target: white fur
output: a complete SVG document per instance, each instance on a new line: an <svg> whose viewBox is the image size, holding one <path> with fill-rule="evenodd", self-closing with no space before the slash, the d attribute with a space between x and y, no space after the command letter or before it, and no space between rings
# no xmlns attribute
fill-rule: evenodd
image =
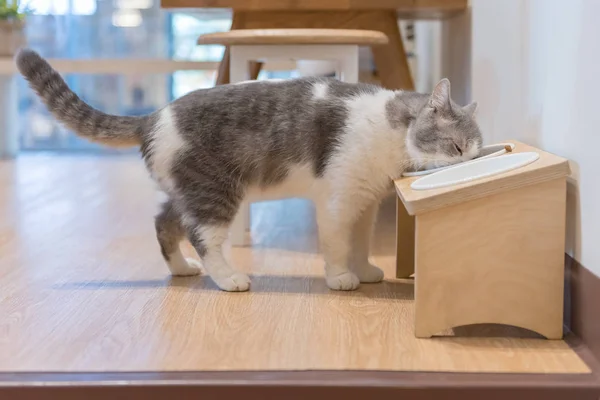
<svg viewBox="0 0 600 400"><path fill-rule="evenodd" d="M339 151L334 155L327 172L339 184L352 180L363 185L368 186L375 191L379 191L388 186L391 178L397 178L402 171L405 161L404 139L406 132L402 132L392 129L386 116L386 103L395 96L394 92L388 91L381 91L374 94L364 94L348 100L349 116L346 128L346 133L342 138Z"/></svg>
<svg viewBox="0 0 600 400"><path fill-rule="evenodd" d="M318 82L314 84L312 89L313 99L317 100L321 100L327 98L328 86L326 83L322 82Z"/></svg>
<svg viewBox="0 0 600 400"><path fill-rule="evenodd" d="M368 255L358 255L369 243L358 245L350 243L353 237L357 240L369 241L371 234L356 235L357 229L372 229L374 215L365 215L371 207L376 207L390 187L391 179L398 176L405 162L404 139L405 133L392 129L386 116L386 103L395 96L393 91L381 91L374 94L363 94L347 100L349 116L339 149L333 156L323 179L329 183L329 190L317 206L320 239L326 263L326 280L330 288L340 290L351 290L357 288L360 275L364 282L373 282L383 279L383 272L368 263ZM348 259L362 259L353 272L349 270ZM372 268L370 272L364 274L364 268ZM366 222L360 220L367 217Z"/></svg>
<svg viewBox="0 0 600 400"><path fill-rule="evenodd" d="M469 160L475 158L479 153L479 149L480 143L476 142L470 142L467 149L464 154L464 155L468 161Z"/></svg>
<svg viewBox="0 0 600 400"><path fill-rule="evenodd" d="M173 189L173 183L170 171L175 157L177 153L185 144L178 132L175 124L170 106L168 106L160 111L159 118L151 134L152 136L150 147L151 158L150 169L152 176L158 183L162 190L170 193Z"/></svg>

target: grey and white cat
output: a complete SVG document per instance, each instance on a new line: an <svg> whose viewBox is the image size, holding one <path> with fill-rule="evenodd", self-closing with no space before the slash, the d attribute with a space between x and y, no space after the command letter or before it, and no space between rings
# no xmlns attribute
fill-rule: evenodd
<svg viewBox="0 0 600 400"><path fill-rule="evenodd" d="M223 291L244 291L249 289L250 278L227 263L223 255L223 244L242 200L251 194L275 192L312 199L316 206L321 248L324 255L327 286L335 290L354 290L363 282L380 282L384 272L369 262L370 239L379 203L391 188L391 181L410 168L446 165L475 158L483 140L474 118L476 103L461 108L451 100L449 80L439 81L432 94L388 90L365 84L350 84L331 79L309 78L272 82L268 81L227 85L191 92L158 111L143 117L112 116L93 109L72 92L57 72L35 52L23 49L16 58L17 67L57 119L82 137L111 146L141 146L141 152L152 177L169 198L156 220L156 230L162 253L173 275L194 275L200 272L197 261L184 258L179 248L180 241L186 236L196 249L208 274Z"/></svg>

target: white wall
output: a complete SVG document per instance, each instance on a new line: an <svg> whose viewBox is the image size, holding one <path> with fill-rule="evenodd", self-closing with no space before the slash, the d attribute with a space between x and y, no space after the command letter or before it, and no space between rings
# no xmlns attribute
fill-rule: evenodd
<svg viewBox="0 0 600 400"><path fill-rule="evenodd" d="M415 49L417 56L415 68L416 72L415 87L418 92L430 92L441 78L449 78L452 86L451 93L453 100L462 105L469 104L471 97L471 15L469 11L444 20L421 20L415 22Z"/></svg>
<svg viewBox="0 0 600 400"><path fill-rule="evenodd" d="M562 0L472 0L472 98L480 102L478 118L488 143L514 138L570 159L573 173L569 183L568 207L567 252L600 276L600 21L600 0L569 0L568 5Z"/></svg>

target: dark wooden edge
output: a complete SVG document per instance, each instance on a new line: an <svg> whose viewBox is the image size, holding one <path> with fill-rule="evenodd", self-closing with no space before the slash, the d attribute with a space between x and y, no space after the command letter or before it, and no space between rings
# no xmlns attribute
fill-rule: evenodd
<svg viewBox="0 0 600 400"><path fill-rule="evenodd" d="M392 5L374 5L364 1L357 1L350 7L342 1L338 7L322 8L315 8L312 5L302 6L302 2L296 2L295 8L290 8L290 5L283 1L279 2L273 1L258 9L252 1L246 1L247 7L242 3L238 3L234 11L253 12L277 11L298 12L308 11L315 12L337 12L342 11L357 12L380 11L397 11L399 18L407 19L431 19L435 20L440 19L446 19L464 12L468 9L468 1L464 0L459 3L443 5L429 5L424 2L422 4ZM160 0L160 7L164 9L174 9L180 12L193 11L204 8L230 9L228 2L222 2L214 0L210 6L205 5L198 7L198 0Z"/></svg>
<svg viewBox="0 0 600 400"><path fill-rule="evenodd" d="M576 336L580 338L584 345L589 348L596 359L600 360L600 278L567 254L565 260L566 282L565 310L569 311L565 315L565 324Z"/></svg>
<svg viewBox="0 0 600 400"><path fill-rule="evenodd" d="M388 372L380 371L297 371L293 372L271 371L245 372L238 371L218 372L126 372L80 373L0 373L0 398L47 399L59 398L65 400L80 398L142 398L146 399L187 396L200 396L204 398L228 398L232 396L243 396L250 399L284 398L289 399L328 399L333 395L351 399L377 396L377 400L402 396L403 399L449 399L453 398L470 399L492 399L521 398L550 400L575 395L577 399L598 399L600 395L600 366L589 350L573 335L567 335L567 341L592 370L591 374L523 374L467 373Z"/></svg>
<svg viewBox="0 0 600 400"><path fill-rule="evenodd" d="M590 374L529 374L357 371L255 371L199 372L195 371L161 372L21 373L0 373L0 400L17 398L21 400L40 399L130 399L134 398L155 399L171 397L176 398L199 396L203 399L243 397L247 399L331 399L332 395L343 396L344 400L369 398L386 399L441 399L490 400L501 399L554 400L575 396L579 400L600 400L600 322L594 309L600 302L600 279L567 255L566 260L566 327L573 332L566 335L565 340L591 370Z"/></svg>
<svg viewBox="0 0 600 400"><path fill-rule="evenodd" d="M296 387L291 386L249 387L230 385L226 387L181 385L177 386L131 386L50 388L42 387L4 390L0 395L2 399L37 400L116 400L188 399L195 398L205 400L213 399L278 400L331 400L333 396L347 400L363 400L367 399L386 400L460 400L565 400L573 398L577 400L598 400L598 393L578 388L548 388L526 389L503 387L491 389L464 389L457 386L449 389L428 389L414 388L402 390L391 388L364 388L342 387L338 388Z"/></svg>

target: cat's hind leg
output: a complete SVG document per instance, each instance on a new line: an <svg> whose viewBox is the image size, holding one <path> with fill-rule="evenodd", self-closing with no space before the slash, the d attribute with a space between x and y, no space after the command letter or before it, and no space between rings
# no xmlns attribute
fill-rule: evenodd
<svg viewBox="0 0 600 400"><path fill-rule="evenodd" d="M188 229L188 238L202 258L203 265L208 274L215 283L221 290L233 292L240 291L247 291L250 287L250 278L245 274L237 270L230 265L225 258L223 252L223 244L228 236L229 232L229 224L213 224L200 222L195 228Z"/></svg>
<svg viewBox="0 0 600 400"><path fill-rule="evenodd" d="M379 208L379 203L375 201L365 210L355 223L353 228L352 249L350 268L357 276L361 283L376 283L382 281L384 274L382 270L369 262L369 255L372 237L376 219Z"/></svg>
<svg viewBox="0 0 600 400"><path fill-rule="evenodd" d="M197 275L201 273L200 264L197 260L189 258L184 258L179 245L185 234L184 229L181 224L180 217L170 200L164 204L160 213L156 216L155 221L156 232L162 255L166 262L172 275L177 276L188 276Z"/></svg>
<svg viewBox="0 0 600 400"><path fill-rule="evenodd" d="M194 173L196 184L189 184L183 189L179 190L179 199L178 206L181 206L182 222L189 240L201 258L204 269L219 288L225 291L247 291L250 286L250 280L248 276L232 267L223 255L224 243L228 237L230 226L239 208L243 198L243 190L240 185L235 185L231 180L224 183L217 179L209 179L204 175ZM185 172L189 174L193 172L189 167Z"/></svg>

